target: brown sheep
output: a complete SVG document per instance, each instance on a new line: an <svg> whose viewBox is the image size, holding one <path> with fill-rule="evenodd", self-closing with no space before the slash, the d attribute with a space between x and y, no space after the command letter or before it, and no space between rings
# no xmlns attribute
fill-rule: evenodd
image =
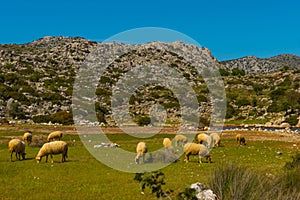
<svg viewBox="0 0 300 200"><path fill-rule="evenodd" d="M237 144L242 145L246 145L246 141L244 136L241 134L236 134L236 138Z"/></svg>

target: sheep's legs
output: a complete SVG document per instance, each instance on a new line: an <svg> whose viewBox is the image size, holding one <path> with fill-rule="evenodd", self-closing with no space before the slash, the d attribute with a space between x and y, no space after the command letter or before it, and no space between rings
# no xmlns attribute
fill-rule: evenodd
<svg viewBox="0 0 300 200"><path fill-rule="evenodd" d="M65 153L66 154L62 153L62 162L65 162L66 160L67 154Z"/></svg>
<svg viewBox="0 0 300 200"><path fill-rule="evenodd" d="M185 155L185 162L188 163L189 161L189 156L187 155Z"/></svg>

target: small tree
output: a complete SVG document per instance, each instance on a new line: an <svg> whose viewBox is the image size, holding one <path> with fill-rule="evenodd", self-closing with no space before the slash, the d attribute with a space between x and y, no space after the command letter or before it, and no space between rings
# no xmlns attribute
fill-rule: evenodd
<svg viewBox="0 0 300 200"><path fill-rule="evenodd" d="M168 190L164 191L162 187L165 183L164 178L165 178L164 173L163 173L159 171L153 171L155 172L145 173L147 172L141 173L136 173L134 180L138 181L140 184L142 192L148 187L151 191L151 193L156 195L157 198L161 199L166 198L171 199L169 195L173 192L172 190Z"/></svg>

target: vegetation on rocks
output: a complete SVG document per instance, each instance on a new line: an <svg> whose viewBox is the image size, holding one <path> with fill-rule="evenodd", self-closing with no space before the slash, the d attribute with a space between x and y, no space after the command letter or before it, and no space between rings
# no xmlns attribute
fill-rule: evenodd
<svg viewBox="0 0 300 200"><path fill-rule="evenodd" d="M10 120L29 120L46 122L51 119L57 123L70 123L70 120L57 120L56 113L71 113L73 87L77 72L88 54L101 44L78 37L74 38L66 37L45 37L30 43L18 45L14 44L0 45L0 118ZM218 72L222 76L225 86L227 101L226 122L231 123L262 123L269 122L275 125L280 125L283 121L295 126L298 122L298 118L300 110L300 72L299 68L300 58L293 55L280 55L275 57L263 59L250 56L239 59L219 62L211 54L207 48L198 48L178 42L170 44L174 49L178 48L184 51L199 51L208 54L219 68ZM95 106L99 122L114 125L110 109L112 89L125 73L137 66L142 66L148 63L165 65L180 72L192 85L198 100L202 119L203 117L208 124L212 105L210 93L204 80L194 67L182 57L173 52L152 48L160 43L154 42L151 47L145 45L116 59L99 78L97 88L95 92L97 99ZM158 85L146 85L137 90L129 100L130 112L134 121L141 125L149 125L149 109L155 104L160 104L167 111L168 123L179 123L181 115L181 109L177 98L169 89ZM117 49L119 44L114 44ZM203 58L203 63L208 61ZM204 69L203 74L207 73Z"/></svg>

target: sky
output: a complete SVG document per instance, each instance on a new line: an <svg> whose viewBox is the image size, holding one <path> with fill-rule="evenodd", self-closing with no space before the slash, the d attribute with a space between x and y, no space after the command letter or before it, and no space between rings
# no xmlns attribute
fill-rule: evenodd
<svg viewBox="0 0 300 200"><path fill-rule="evenodd" d="M100 42L112 36L128 30L145 27L156 27L174 30L186 35L211 50L212 54L219 60L225 60L234 59L246 56L256 56L262 58L274 56L281 54L294 54L300 56L300 0L253 0L249 1L237 0L195 0L175 1L160 0L120 1L109 0L104 1L54 0L50 1L32 0L12 0L10 1L2 1L0 5L0 44L17 44L26 43L47 36L78 36Z"/></svg>

